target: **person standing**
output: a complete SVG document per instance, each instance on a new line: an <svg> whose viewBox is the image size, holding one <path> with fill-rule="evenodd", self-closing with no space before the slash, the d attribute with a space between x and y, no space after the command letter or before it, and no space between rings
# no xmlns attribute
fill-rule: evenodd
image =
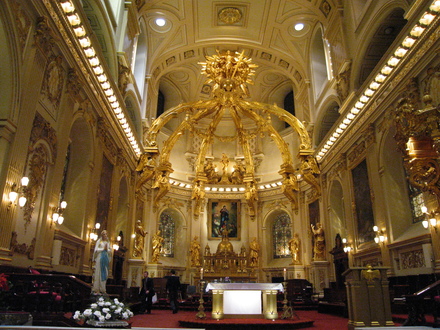
<svg viewBox="0 0 440 330"><path fill-rule="evenodd" d="M171 276L168 277L166 285L166 289L168 293L170 301L171 309L173 310L173 314L177 313L179 308L178 297L178 291L180 290L180 286L181 286L179 277L175 275L175 270L171 270Z"/></svg>
<svg viewBox="0 0 440 330"><path fill-rule="evenodd" d="M152 304L152 299L155 293L154 288L154 283L153 279L149 277L149 272L145 270L144 274L144 278L142 280L142 286L139 294L141 299L142 312L145 312L145 309L147 314L151 314Z"/></svg>
<svg viewBox="0 0 440 330"><path fill-rule="evenodd" d="M109 267L111 250L110 249L110 242L108 238L107 231L103 230L101 233L101 238L98 239L96 243L93 256L93 260L95 261L95 269L93 279L93 285L92 292L96 294L106 294L106 283L108 276Z"/></svg>

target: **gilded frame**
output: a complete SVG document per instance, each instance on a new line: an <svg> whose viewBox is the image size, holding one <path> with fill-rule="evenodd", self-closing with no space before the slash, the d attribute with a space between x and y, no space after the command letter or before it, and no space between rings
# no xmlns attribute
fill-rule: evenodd
<svg viewBox="0 0 440 330"><path fill-rule="evenodd" d="M228 234L230 240L240 240L241 222L241 200L209 200L208 209L208 236L210 240L221 239L222 235L220 229L226 227L229 231L229 236Z"/></svg>

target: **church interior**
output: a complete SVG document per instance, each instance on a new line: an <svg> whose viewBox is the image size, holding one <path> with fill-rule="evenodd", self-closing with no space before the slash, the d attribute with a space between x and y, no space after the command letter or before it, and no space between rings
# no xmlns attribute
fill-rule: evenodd
<svg viewBox="0 0 440 330"><path fill-rule="evenodd" d="M186 288L198 291L202 283L307 283L315 300L350 295L345 284L349 269L379 269L392 297L414 293L440 280L440 160L439 156L440 48L440 0L191 0L12 0L0 2L0 84L0 189L3 195L0 207L0 273L25 271L30 267L44 274L72 274L92 285L95 245L105 229L112 249L107 285L126 288L140 288L144 270L159 282L174 270ZM360 303L352 302L351 308L360 308Z"/></svg>

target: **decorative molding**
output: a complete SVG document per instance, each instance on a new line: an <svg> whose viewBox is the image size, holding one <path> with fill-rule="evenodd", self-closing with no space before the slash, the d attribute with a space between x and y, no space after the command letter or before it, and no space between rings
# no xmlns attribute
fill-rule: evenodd
<svg viewBox="0 0 440 330"><path fill-rule="evenodd" d="M57 155L57 138L56 131L51 127L50 123L43 118L38 112L36 112L30 137L29 147L31 151L39 140L43 140L48 144L51 149L52 159L56 159Z"/></svg>
<svg viewBox="0 0 440 330"><path fill-rule="evenodd" d="M416 249L418 250L414 250L400 253L399 252L400 264L401 269L409 269L422 268L426 267L425 263L425 259L423 249Z"/></svg>
<svg viewBox="0 0 440 330"><path fill-rule="evenodd" d="M25 255L27 255L28 259L33 260L34 258L34 254L36 242L36 238L34 237L31 242L29 246L25 243L19 243L17 238L18 236L17 232L13 231L11 234L10 249L9 255L11 255L11 256L15 253Z"/></svg>
<svg viewBox="0 0 440 330"><path fill-rule="evenodd" d="M53 31L50 27L48 22L48 18L44 16L38 18L36 24L36 28L34 36L36 46L41 50L43 54L49 54L51 53L56 42Z"/></svg>
<svg viewBox="0 0 440 330"><path fill-rule="evenodd" d="M12 1L11 5L13 9L14 10L12 12L16 15L15 20L16 25L18 33L18 38L21 51L23 52L25 48L27 39L28 38L31 27L31 20L27 14L22 8L21 4L17 3L16 1Z"/></svg>
<svg viewBox="0 0 440 330"><path fill-rule="evenodd" d="M62 91L64 84L64 71L62 66L63 58L62 56L57 56L51 55L48 60L48 63L45 72L41 92L46 98L49 102L54 111L57 111L59 107L61 99Z"/></svg>

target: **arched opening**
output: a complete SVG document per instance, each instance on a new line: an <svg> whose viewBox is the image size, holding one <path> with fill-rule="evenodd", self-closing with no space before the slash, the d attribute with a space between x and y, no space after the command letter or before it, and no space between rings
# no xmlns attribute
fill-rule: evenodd
<svg viewBox="0 0 440 330"><path fill-rule="evenodd" d="M176 242L186 242L187 238L182 230L184 221L181 214L175 209L171 208L167 208L160 213L159 224L159 228L158 228L161 232L161 237L164 238L162 251L161 256L170 258L174 258L180 260L185 260L187 254L185 249L176 249Z"/></svg>
<svg viewBox="0 0 440 330"><path fill-rule="evenodd" d="M14 86L17 86L18 84L14 82L14 76L13 71L14 65L11 56L11 50L9 47L9 41L10 37L8 37L4 27L5 23L0 16L0 44L4 46L2 46L2 56L0 56L0 71L2 74L1 80L0 97L2 101L0 104L0 118L9 118L11 109L15 109L12 105L13 96L13 92ZM4 159L5 154L1 154L2 158Z"/></svg>
<svg viewBox="0 0 440 330"><path fill-rule="evenodd" d="M311 45L311 52L310 50L311 57L310 59L311 63L312 77L313 79L314 95L316 99L319 96L321 92L328 80L328 74L326 56L324 44L324 41L322 37L322 32L319 28L315 33L312 40Z"/></svg>
<svg viewBox="0 0 440 330"><path fill-rule="evenodd" d="M329 216L333 234L332 237L338 233L340 234L342 238L346 237L347 231L347 226L345 217L344 198L342 186L338 180L334 180L332 183L329 196L330 213Z"/></svg>
<svg viewBox="0 0 440 330"><path fill-rule="evenodd" d="M91 172L89 164L92 159L92 136L88 124L84 118L78 118L72 126L70 134L70 143L66 157L65 165L67 168L63 181L65 182L64 199L67 203L67 207L65 211L65 220L63 225L70 230L76 235L81 236L86 217L86 210L84 206L87 205L88 194L83 190L89 186Z"/></svg>
<svg viewBox="0 0 440 330"><path fill-rule="evenodd" d="M396 239L402 235L410 228L413 221L413 214L410 201L410 194L402 157L397 149L395 140L393 137L395 133L395 129L393 125L387 133L382 144L381 157L382 165L383 169L382 182L383 189L388 192L384 196L388 214L388 219L392 219L392 233L388 234L389 239Z"/></svg>
<svg viewBox="0 0 440 330"><path fill-rule="evenodd" d="M146 31L145 24L142 20L140 23L140 28L141 32L137 38L136 52L134 62L132 68L132 72L133 72L137 87L137 89L141 96L143 96L144 87L147 62L147 36Z"/></svg>
<svg viewBox="0 0 440 330"><path fill-rule="evenodd" d="M324 139L333 126L338 120L340 116L339 111L339 106L336 102L332 102L327 108L325 111L321 121L320 120L320 125L319 130L317 136L316 145L319 145Z"/></svg>
<svg viewBox="0 0 440 330"><path fill-rule="evenodd" d="M125 100L125 103L128 114L134 126L136 133L136 134L140 139L142 136L142 122L140 116L140 112L138 108L136 107L137 103L133 98L132 95L128 95Z"/></svg>
<svg viewBox="0 0 440 330"><path fill-rule="evenodd" d="M265 238L266 244L264 244L264 253L267 254L267 261L269 264L274 262L278 264L277 261L282 261L282 259L291 257L289 246L289 242L292 237L291 218L289 214L284 210L281 209L273 211L271 214L269 214L266 221L267 233Z"/></svg>
<svg viewBox="0 0 440 330"><path fill-rule="evenodd" d="M83 8L87 16L87 18L96 38L100 45L103 57L106 61L111 73L114 78L117 78L118 66L117 54L116 49L113 29L105 7L98 5L95 1L83 0Z"/></svg>
<svg viewBox="0 0 440 330"><path fill-rule="evenodd" d="M129 201L129 197L127 180L124 176L120 181L119 190L119 194L117 208L115 223L115 228L114 232L116 236L120 231L125 231L127 227L129 206L128 205Z"/></svg>
<svg viewBox="0 0 440 330"><path fill-rule="evenodd" d="M287 93L284 99L284 110L288 111L291 115L295 116L295 112L294 95L293 90L291 90L291 91ZM287 123L285 123L285 126L287 127L291 126Z"/></svg>
<svg viewBox="0 0 440 330"><path fill-rule="evenodd" d="M289 242L292 237L291 228L291 223L290 216L286 212L282 212L273 219L272 229L273 245L273 259L280 258L286 258L291 256L289 248Z"/></svg>
<svg viewBox="0 0 440 330"><path fill-rule="evenodd" d="M358 86L361 86L366 80L392 44L400 32L407 22L404 16L404 10L400 8L397 8L390 13L387 17L385 17L374 33L366 49L362 60L359 66Z"/></svg>

